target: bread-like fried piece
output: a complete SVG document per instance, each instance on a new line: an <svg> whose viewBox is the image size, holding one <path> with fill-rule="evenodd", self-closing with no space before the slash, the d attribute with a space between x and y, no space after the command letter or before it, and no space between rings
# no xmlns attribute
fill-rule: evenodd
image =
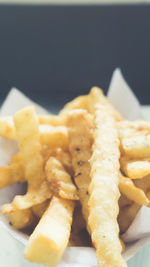
<svg viewBox="0 0 150 267"><path fill-rule="evenodd" d="M77 190L71 179L71 176L67 173L62 164L59 160L54 157L50 157L46 163L45 169L46 177L50 185L51 191L52 191L54 195L64 198L72 200L78 200L79 198L77 192Z"/></svg>
<svg viewBox="0 0 150 267"><path fill-rule="evenodd" d="M149 203L149 201L147 197L146 196L146 195L143 190L135 186L132 180L127 177L124 177L124 176L120 174L119 187L121 193L123 194L129 199L142 206L143 205L147 206Z"/></svg>
<svg viewBox="0 0 150 267"><path fill-rule="evenodd" d="M106 107L101 105L101 95L98 95L93 89L91 93L90 93L94 116L94 142L92 147L93 151L92 157L90 161L91 167L91 183L89 189L90 196L89 201L89 226L91 230L91 236L93 244L96 248L96 252L98 261L98 267L106 267L104 266L112 267L122 267L127 266L124 260L121 255L122 247L119 238L119 227L117 222L117 218L119 210L118 203L119 197L120 195L118 186L119 184L119 158L120 154L119 149L119 141L117 131L115 127L115 119L107 112Z"/></svg>
<svg viewBox="0 0 150 267"><path fill-rule="evenodd" d="M88 200L89 198L88 189L90 181L90 164L89 162L91 155L92 133L91 135L91 123L88 117L88 113L84 110L75 110L71 112L70 112L68 116L69 146L69 150L71 154L72 158L72 163L74 170L75 175L74 176L75 183L78 189L78 193L80 201L82 206L82 210L85 221L88 222L88 217L89 213L88 206Z"/></svg>
<svg viewBox="0 0 150 267"><path fill-rule="evenodd" d="M25 258L32 262L43 264L47 266L52 267L56 265L60 260L65 249L66 249L70 234L72 221L72 216L74 208L74 202L70 200L61 199L56 197L53 197L51 202L48 208L42 217L39 223L30 237L24 253Z"/></svg>

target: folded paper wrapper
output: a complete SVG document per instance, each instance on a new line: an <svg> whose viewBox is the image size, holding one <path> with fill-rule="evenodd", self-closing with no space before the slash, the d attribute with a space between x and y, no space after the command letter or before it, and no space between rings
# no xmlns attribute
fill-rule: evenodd
<svg viewBox="0 0 150 267"><path fill-rule="evenodd" d="M140 104L136 97L133 93L124 79L119 69L116 69L113 74L108 92L108 97L110 101L122 114L125 118L130 120L139 119L143 118ZM131 225L127 231L122 237L126 244L126 249L123 257L127 260L131 258L147 241L150 237L150 209L146 207L142 207ZM61 261L56 267L79 267L83 266L92 267L96 267L97 265L95 250L94 248L80 247L70 247L66 249L66 250ZM22 94L19 90L13 88L8 95L1 108L0 112L0 116L4 117L13 115L19 110L27 106L34 105L36 110L38 114L45 114L49 113L46 110L35 103ZM4 138L0 138L0 166L4 166L9 164L12 155L18 151L17 143L15 141L7 140ZM23 186L20 184L16 184L14 185L0 190L0 205L11 202L15 195L23 193ZM29 237L21 232L16 230L13 230L9 224L7 217L0 213L0 223L3 228L16 239L25 245Z"/></svg>

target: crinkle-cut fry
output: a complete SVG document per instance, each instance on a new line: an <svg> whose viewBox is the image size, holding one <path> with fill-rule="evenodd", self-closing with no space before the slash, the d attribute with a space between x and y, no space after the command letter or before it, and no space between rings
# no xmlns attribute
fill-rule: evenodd
<svg viewBox="0 0 150 267"><path fill-rule="evenodd" d="M79 199L76 188L72 181L71 176L65 170L62 164L58 159L54 157L50 157L46 163L45 167L45 171L46 177L50 185L50 188L54 195L64 198L72 200L77 200Z"/></svg>
<svg viewBox="0 0 150 267"><path fill-rule="evenodd" d="M13 163L8 166L2 167L0 167L0 189L6 186L8 186L14 184L18 182L25 182L24 171L22 164L19 162L17 163Z"/></svg>
<svg viewBox="0 0 150 267"><path fill-rule="evenodd" d="M90 165L89 161L91 156L91 150L92 140L91 127L92 129L91 123L89 119L87 111L83 110L76 110L69 113L68 117L69 139L69 150L71 154L72 158L72 163L74 170L75 175L74 176L75 183L78 189L78 193L80 201L82 206L82 210L85 221L88 222L88 214L89 216L88 204L89 196L88 191L90 180Z"/></svg>
<svg viewBox="0 0 150 267"><path fill-rule="evenodd" d="M100 104L105 107L105 108L110 115L113 116L116 121L120 121L124 119L123 118L122 116L108 100L106 96L104 94L102 90L98 87L93 87L90 92L89 103L89 110L90 110L92 114L93 112L93 108L91 104L91 99L92 95L96 95L94 96L98 99L99 103Z"/></svg>
<svg viewBox="0 0 150 267"><path fill-rule="evenodd" d="M119 238L119 227L117 221L118 212L119 212L118 202L120 195L118 186L119 184L119 158L120 154L119 149L119 141L117 131L115 127L115 121L113 117L106 111L106 107L99 104L99 98L98 100L97 95L93 90L91 98L91 102L93 106L95 116L94 123L94 134L93 153L90 161L91 167L91 183L89 187L90 198L89 199L89 226L91 230L91 236L93 244L96 248L96 253L98 261L98 266L101 267L105 266L112 267L120 267L127 266L124 260L121 255L122 247Z"/></svg>
<svg viewBox="0 0 150 267"><path fill-rule="evenodd" d="M66 116L54 115L48 114L50 115L39 115L38 118L40 124L48 124L52 126L65 126L66 124Z"/></svg>
<svg viewBox="0 0 150 267"><path fill-rule="evenodd" d="M120 160L121 166L121 168L126 175L127 176L132 179L140 179L149 174L150 174L150 161L146 160L131 160L126 157L122 157Z"/></svg>
<svg viewBox="0 0 150 267"><path fill-rule="evenodd" d="M139 204L134 203L133 204L124 208L120 209L119 216L118 215L118 220L120 231L121 234L125 233L133 221L139 210L141 206L137 205Z"/></svg>
<svg viewBox="0 0 150 267"><path fill-rule="evenodd" d="M135 186L132 180L127 177L124 177L124 176L120 174L119 187L121 193L123 194L129 199L142 206L143 205L147 206L149 203L149 201L147 197L146 196L146 195L143 190Z"/></svg>
<svg viewBox="0 0 150 267"><path fill-rule="evenodd" d="M48 198L47 200L46 200L43 202L32 207L32 210L34 214L35 215L39 218L41 218L44 213L48 207L50 201L49 200Z"/></svg>
<svg viewBox="0 0 150 267"><path fill-rule="evenodd" d="M25 176L28 182L29 187L35 188L39 188L39 186L44 179L43 160L41 152L42 151L42 147L40 143L40 136L38 126L38 119L33 107L28 107L16 113L14 117L14 120L16 131L17 140L19 144L20 152L21 157L25 172Z"/></svg>
<svg viewBox="0 0 150 267"><path fill-rule="evenodd" d="M24 253L25 258L32 262L43 264L50 267L54 267L60 260L67 246L70 234L72 221L72 217L74 208L74 202L70 200L61 199L56 197L53 197L51 202L48 208L42 217L39 223L30 237Z"/></svg>
<svg viewBox="0 0 150 267"><path fill-rule="evenodd" d="M38 120L35 112L32 107L28 107L16 113L14 117L14 123L15 123L17 139L19 144L21 160L24 168L25 178L28 183L28 190L26 194L22 196L16 196L11 204L7 204L2 207L2 213L9 213L15 211L19 209L26 209L32 207L32 206L40 203L49 198L51 198L51 194L48 183L45 180L44 166L44 162L41 151L42 149L40 142L40 139L38 127Z"/></svg>
<svg viewBox="0 0 150 267"><path fill-rule="evenodd" d="M15 211L20 210L26 209L41 203L48 199L49 199L52 197L52 193L51 193L49 184L47 181L43 181L43 182L39 187L34 189L30 187L30 190L24 195L18 195L13 199L12 203L8 204L4 204L2 207L2 213L7 214Z"/></svg>
<svg viewBox="0 0 150 267"><path fill-rule="evenodd" d="M65 150L68 150L68 131L66 127L64 126L56 126L44 125L44 124L39 126L40 136L40 141L42 145L46 145L50 147L51 148L57 147L61 147Z"/></svg>
<svg viewBox="0 0 150 267"><path fill-rule="evenodd" d="M150 158L150 135L142 136L144 135L138 135L140 136L127 137L122 139L121 142L121 149L124 153L127 156L137 160L138 159Z"/></svg>
<svg viewBox="0 0 150 267"><path fill-rule="evenodd" d="M0 136L3 137L4 137L8 139L14 139L16 138L16 134L12 118L10 117L6 117L4 118L0 118Z"/></svg>
<svg viewBox="0 0 150 267"><path fill-rule="evenodd" d="M49 146L43 146L42 149L42 154L44 158L45 163L49 158L51 156L56 157L63 165L66 171L72 176L73 176L73 170L71 156L69 152L68 151L64 151L62 148L58 147L53 149L49 148Z"/></svg>
<svg viewBox="0 0 150 267"><path fill-rule="evenodd" d="M70 110L79 109L83 109L87 110L88 108L88 104L89 98L88 100L89 96L87 95L81 95L83 96L79 96L74 99L70 102L67 103L64 107L59 113L59 116L63 116L67 115Z"/></svg>
<svg viewBox="0 0 150 267"><path fill-rule="evenodd" d="M140 133L141 132L146 131L150 133L150 122L149 122L142 120L137 120L133 121L123 120L117 123L117 127L120 129L131 129L135 130Z"/></svg>
<svg viewBox="0 0 150 267"><path fill-rule="evenodd" d="M23 210L19 210L15 212L12 212L8 214L8 218L11 224L14 229L22 229L28 227L32 225L34 221L34 216L31 209L27 209Z"/></svg>

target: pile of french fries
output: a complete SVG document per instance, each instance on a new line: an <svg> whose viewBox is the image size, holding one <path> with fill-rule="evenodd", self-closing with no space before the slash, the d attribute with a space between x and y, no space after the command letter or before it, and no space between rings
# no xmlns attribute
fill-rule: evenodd
<svg viewBox="0 0 150 267"><path fill-rule="evenodd" d="M25 183L27 190L25 195L16 195L12 202L2 206L2 213L7 215L13 228L22 230L33 229L24 252L25 258L32 262L43 264L50 267L55 266L60 260L67 246L95 246L97 258L99 267L122 267L127 266L122 256L125 246L120 236L128 229L142 205L149 206L150 192L150 123L142 120L132 121L125 120L121 115L108 101L100 88L93 87L88 95L78 97L64 107L58 115L49 115L43 116L37 115L33 107L28 107L17 112L13 117L5 118L0 118L0 136L8 139L17 140L19 148L19 152L13 156L9 165L0 168L0 188L17 183Z"/></svg>

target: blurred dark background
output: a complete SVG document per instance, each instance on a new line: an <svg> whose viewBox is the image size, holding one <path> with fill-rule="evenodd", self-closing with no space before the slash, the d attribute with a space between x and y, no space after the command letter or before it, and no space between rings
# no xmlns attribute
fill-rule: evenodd
<svg viewBox="0 0 150 267"><path fill-rule="evenodd" d="M35 101L50 109L62 107L65 102L78 95L88 92L91 86L96 85L101 86L106 93L113 70L117 67L120 67L127 81L134 91L142 104L150 104L150 5L100 6L10 6L0 5L0 103L4 98L12 86L15 86Z"/></svg>

